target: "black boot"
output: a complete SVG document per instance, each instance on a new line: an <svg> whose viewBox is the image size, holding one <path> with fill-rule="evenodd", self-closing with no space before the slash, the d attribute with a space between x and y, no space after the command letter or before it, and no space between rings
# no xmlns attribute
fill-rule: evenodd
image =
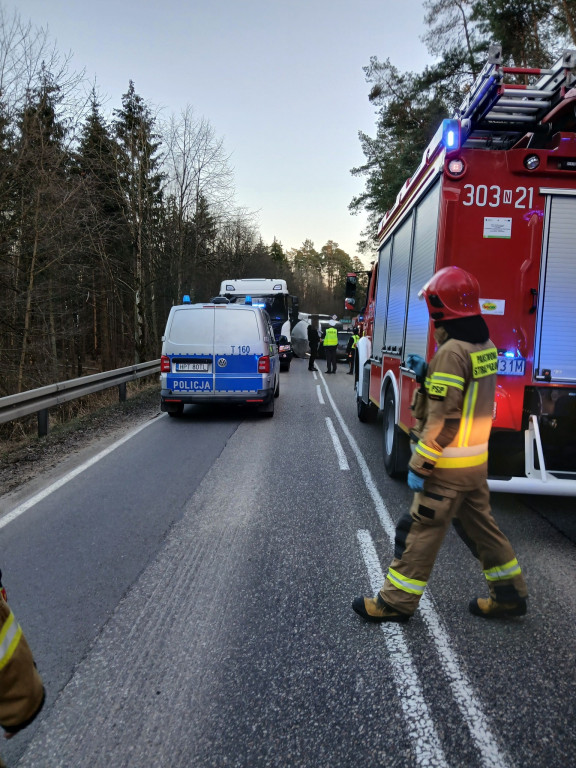
<svg viewBox="0 0 576 768"><path fill-rule="evenodd" d="M355 598L352 604L353 610L364 619L371 622L397 622L404 623L409 620L410 615L401 613L387 604L379 594L375 597L359 597Z"/></svg>

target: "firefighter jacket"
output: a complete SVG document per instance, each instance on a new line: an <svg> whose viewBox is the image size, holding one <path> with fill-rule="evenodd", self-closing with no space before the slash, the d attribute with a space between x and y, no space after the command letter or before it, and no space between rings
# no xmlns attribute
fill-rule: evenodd
<svg viewBox="0 0 576 768"><path fill-rule="evenodd" d="M27 726L34 719L41 709L44 701L44 687L34 662L30 648L14 615L4 599L0 596L0 727L9 733L15 733Z"/></svg>
<svg viewBox="0 0 576 768"><path fill-rule="evenodd" d="M429 365L425 386L426 395L420 432L417 436L418 441L408 467L419 476L432 479L435 484L458 490L471 490L487 477L488 441L492 425L497 369L497 351L490 339L477 344L448 337L440 346Z"/></svg>
<svg viewBox="0 0 576 768"><path fill-rule="evenodd" d="M338 342L338 336L336 327L330 326L326 328L323 344L325 346L337 346Z"/></svg>

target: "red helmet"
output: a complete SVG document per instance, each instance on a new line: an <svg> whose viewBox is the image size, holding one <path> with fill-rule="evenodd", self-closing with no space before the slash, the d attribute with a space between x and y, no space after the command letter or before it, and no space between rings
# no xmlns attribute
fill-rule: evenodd
<svg viewBox="0 0 576 768"><path fill-rule="evenodd" d="M456 266L451 266L439 269L419 292L419 297L425 297L431 319L438 322L472 316L481 314L479 303L480 288L477 279L471 274Z"/></svg>

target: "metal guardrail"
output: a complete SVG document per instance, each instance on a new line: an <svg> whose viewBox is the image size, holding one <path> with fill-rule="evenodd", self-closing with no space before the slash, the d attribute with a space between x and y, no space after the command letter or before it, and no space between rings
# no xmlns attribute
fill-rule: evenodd
<svg viewBox="0 0 576 768"><path fill-rule="evenodd" d="M49 385L36 389L0 398L0 424L33 414L38 412L38 436L45 436L48 432L48 409L66 402L75 399L116 386L119 386L119 398L122 402L126 397L126 383L144 377L160 372L160 359L153 361L95 374Z"/></svg>

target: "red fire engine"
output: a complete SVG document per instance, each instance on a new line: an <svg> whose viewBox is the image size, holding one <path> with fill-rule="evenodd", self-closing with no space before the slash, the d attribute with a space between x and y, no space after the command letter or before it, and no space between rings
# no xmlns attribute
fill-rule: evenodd
<svg viewBox="0 0 576 768"><path fill-rule="evenodd" d="M378 234L379 254L371 274L356 363L356 395L359 420L370 421L382 412L384 467L392 477L405 471L410 448L408 434L413 421L410 405L417 383L406 361L411 353L430 359L436 347L425 303L417 295L434 271L455 264L476 275L481 287L481 308L499 355L498 381L494 411L489 470L491 490L566 495L576 495L576 51L567 51L550 70L502 67L501 47L493 46L485 66L454 118L443 121L412 177L404 184L394 204L381 221ZM523 85L505 82L522 76Z"/></svg>

